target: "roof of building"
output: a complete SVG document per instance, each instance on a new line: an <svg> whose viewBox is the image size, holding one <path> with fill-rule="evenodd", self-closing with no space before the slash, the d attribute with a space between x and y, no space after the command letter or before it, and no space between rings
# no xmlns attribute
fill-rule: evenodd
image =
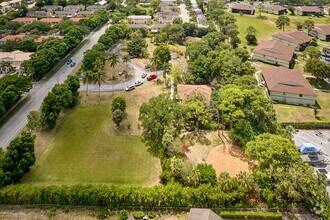
<svg viewBox="0 0 330 220"><path fill-rule="evenodd" d="M42 18L40 21L42 22L53 23L62 21L62 18Z"/></svg>
<svg viewBox="0 0 330 220"><path fill-rule="evenodd" d="M103 9L107 7L104 5L90 5L89 7L88 5L86 9L99 8Z"/></svg>
<svg viewBox="0 0 330 220"><path fill-rule="evenodd" d="M318 26L314 26L313 29L314 30L318 32L319 33L326 35L330 35L330 25L316 25Z"/></svg>
<svg viewBox="0 0 330 220"><path fill-rule="evenodd" d="M288 93L301 94L312 96L317 96L316 92L314 90L309 83L303 76L301 72L297 70L288 69L284 67L261 67L263 77L265 81L267 87L269 91L286 92Z"/></svg>
<svg viewBox="0 0 330 220"><path fill-rule="evenodd" d="M285 10L286 10L286 8L280 5L268 5L264 7L266 10L280 11Z"/></svg>
<svg viewBox="0 0 330 220"><path fill-rule="evenodd" d="M178 16L180 14L177 12L157 12L157 18L173 18Z"/></svg>
<svg viewBox="0 0 330 220"><path fill-rule="evenodd" d="M55 14L76 14L74 12L70 11L54 11Z"/></svg>
<svg viewBox="0 0 330 220"><path fill-rule="evenodd" d="M255 10L255 7L253 5L247 4L237 3L233 3L232 5L231 3L231 7L232 9L243 10L247 10L251 11Z"/></svg>
<svg viewBox="0 0 330 220"><path fill-rule="evenodd" d="M84 6L82 5L68 5L63 8L84 8Z"/></svg>
<svg viewBox="0 0 330 220"><path fill-rule="evenodd" d="M128 24L127 23L128 27L135 28L143 28L147 29L150 27L148 25L144 24Z"/></svg>
<svg viewBox="0 0 330 220"><path fill-rule="evenodd" d="M76 14L90 14L88 15L95 13L92 11L80 11Z"/></svg>
<svg viewBox="0 0 330 220"><path fill-rule="evenodd" d="M195 208L191 208L189 213L188 216L188 220L222 220L222 218L215 213L210 209Z"/></svg>
<svg viewBox="0 0 330 220"><path fill-rule="evenodd" d="M55 38L62 39L65 37L63 36L41 36L33 41L37 42L41 42L49 38Z"/></svg>
<svg viewBox="0 0 330 220"><path fill-rule="evenodd" d="M45 11L31 11L26 14L34 13L45 14L47 14L47 12Z"/></svg>
<svg viewBox="0 0 330 220"><path fill-rule="evenodd" d="M208 103L209 103L211 99L211 95L212 91L211 87L207 85L190 85L178 84L177 87L177 92L180 99L184 100L187 98L195 95L198 94L202 95Z"/></svg>
<svg viewBox="0 0 330 220"><path fill-rule="evenodd" d="M33 18L23 17L18 17L20 18L16 18L11 21L18 22L31 22L37 20L37 18Z"/></svg>
<svg viewBox="0 0 330 220"><path fill-rule="evenodd" d="M8 35L0 39L1 42L9 41L10 40L22 39L27 35L23 34L18 34L20 35Z"/></svg>
<svg viewBox="0 0 330 220"><path fill-rule="evenodd" d="M127 17L130 19L151 19L151 16L141 15L132 15Z"/></svg>
<svg viewBox="0 0 330 220"><path fill-rule="evenodd" d="M321 10L319 7L315 6L300 6L296 7L297 12L298 11L305 12L320 12Z"/></svg>
<svg viewBox="0 0 330 220"><path fill-rule="evenodd" d="M29 60L32 53L30 52L24 52L17 50L16 51L10 52L0 52L0 60L11 61L20 61Z"/></svg>
<svg viewBox="0 0 330 220"><path fill-rule="evenodd" d="M76 22L80 22L78 21L84 18L82 18L70 18L71 21Z"/></svg>
<svg viewBox="0 0 330 220"><path fill-rule="evenodd" d="M296 44L300 44L308 42L312 40L312 37L311 37L307 34L302 31L294 30L293 31L289 31L281 32L271 35L274 37L282 40L285 41Z"/></svg>
<svg viewBox="0 0 330 220"><path fill-rule="evenodd" d="M41 8L46 8L44 9L51 8L63 8L63 6L57 5L45 5Z"/></svg>
<svg viewBox="0 0 330 220"><path fill-rule="evenodd" d="M295 48L290 46L288 46L278 41L268 40L264 41L261 41L258 45L254 50L253 53L261 54L267 56L273 57L284 60L289 61L291 60L294 54Z"/></svg>
<svg viewBox="0 0 330 220"><path fill-rule="evenodd" d="M164 28L167 24L157 24L159 23L151 25L151 28L158 29Z"/></svg>

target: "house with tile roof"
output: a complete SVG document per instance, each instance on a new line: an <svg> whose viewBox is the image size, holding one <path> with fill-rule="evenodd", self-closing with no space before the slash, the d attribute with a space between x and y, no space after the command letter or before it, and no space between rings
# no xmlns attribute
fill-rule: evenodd
<svg viewBox="0 0 330 220"><path fill-rule="evenodd" d="M46 18L52 14L50 12L42 11L29 11L26 15L27 17L34 18Z"/></svg>
<svg viewBox="0 0 330 220"><path fill-rule="evenodd" d="M17 50L16 51L10 52L0 52L0 61L9 61L16 71L17 72L19 73L20 71L20 66L22 63L22 62L30 59L30 55L33 53L28 52L24 52Z"/></svg>
<svg viewBox="0 0 330 220"><path fill-rule="evenodd" d="M302 31L295 30L291 31L279 32L272 35L272 39L278 41L279 41L288 46L290 46L295 47L297 51L301 51L305 49L311 41L313 39L309 35Z"/></svg>
<svg viewBox="0 0 330 220"><path fill-rule="evenodd" d="M85 9L85 6L81 5L68 5L64 7L63 10L65 11L69 11L74 12L74 13Z"/></svg>
<svg viewBox="0 0 330 220"><path fill-rule="evenodd" d="M24 38L25 37L27 36L24 34L19 34L17 35L8 35L0 39L0 44L3 44L7 42L8 41L20 40Z"/></svg>
<svg viewBox="0 0 330 220"><path fill-rule="evenodd" d="M55 17L62 18L66 17L70 18L75 16L75 12L69 11L54 11L54 13L53 13Z"/></svg>
<svg viewBox="0 0 330 220"><path fill-rule="evenodd" d="M76 17L83 18L89 18L93 16L94 12L95 11L79 11L76 15Z"/></svg>
<svg viewBox="0 0 330 220"><path fill-rule="evenodd" d="M53 24L57 24L62 21L62 18L44 18L39 21L49 23L53 25Z"/></svg>
<svg viewBox="0 0 330 220"><path fill-rule="evenodd" d="M32 23L32 22L37 20L37 18L22 17L17 17L19 18L16 18L11 21L16 22L17 22L25 24L29 24Z"/></svg>
<svg viewBox="0 0 330 220"><path fill-rule="evenodd" d="M281 15L285 14L287 13L287 9L284 7L280 5L268 5L264 7L264 11L270 14Z"/></svg>
<svg viewBox="0 0 330 220"><path fill-rule="evenodd" d="M315 105L315 102L317 95L312 87L299 70L292 70L282 67L261 67L262 75L262 82L267 90L271 100L276 101L283 103L293 104L300 105Z"/></svg>
<svg viewBox="0 0 330 220"><path fill-rule="evenodd" d="M266 40L259 43L257 47L254 50L252 54L253 59L272 64L287 67L285 68L290 68L294 63L293 56L294 58L295 47L289 46L286 45L279 41L270 40Z"/></svg>
<svg viewBox="0 0 330 220"><path fill-rule="evenodd" d="M106 6L104 5L89 5L91 6L87 6L86 9L88 11L103 10L101 9L106 10Z"/></svg>
<svg viewBox="0 0 330 220"><path fill-rule="evenodd" d="M211 99L211 95L212 91L211 87L207 85L192 85L178 84L177 87L177 93L179 98L184 101L185 100L198 94L202 96L207 103L210 103Z"/></svg>
<svg viewBox="0 0 330 220"><path fill-rule="evenodd" d="M157 23L162 24L173 24L175 19L179 18L179 13L177 12L158 12L156 15L157 19Z"/></svg>
<svg viewBox="0 0 330 220"><path fill-rule="evenodd" d="M309 33L309 35L317 38L323 41L330 41L330 25L317 25L316 27L315 25Z"/></svg>
<svg viewBox="0 0 330 220"><path fill-rule="evenodd" d="M252 5L245 3L235 3L231 4L231 12L234 13L240 13L254 15L255 11L255 7Z"/></svg>
<svg viewBox="0 0 330 220"><path fill-rule="evenodd" d="M63 36L40 36L40 37L34 40L34 42L40 43L41 42L49 38L53 38L62 39L65 37Z"/></svg>
<svg viewBox="0 0 330 220"><path fill-rule="evenodd" d="M296 7L296 12L298 15L305 16L315 15L324 11L317 6L298 6L300 7Z"/></svg>
<svg viewBox="0 0 330 220"><path fill-rule="evenodd" d="M129 23L132 24L149 24L151 21L151 16L143 15L132 15L128 16Z"/></svg>

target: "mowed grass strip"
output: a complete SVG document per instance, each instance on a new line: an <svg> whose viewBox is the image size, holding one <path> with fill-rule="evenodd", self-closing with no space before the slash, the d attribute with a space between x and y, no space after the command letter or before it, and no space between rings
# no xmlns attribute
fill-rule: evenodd
<svg viewBox="0 0 330 220"><path fill-rule="evenodd" d="M113 94L102 94L99 102L98 93L86 95L81 95L80 104L73 109L67 111L62 115L56 128L52 131L42 132L38 136L36 151L36 163L28 174L23 179L23 183L41 184L45 185L54 184L71 184L84 183L107 184L142 185L153 185L158 183L158 179L160 168L159 160L150 155L146 147L141 141L141 136L135 134L134 130L138 130L135 126L128 129L127 123L132 123L132 125L137 125L132 121L137 119L137 113L129 115L132 110L132 104L141 103L142 99L137 97L139 94L138 89L132 93L122 94L128 97L128 115L120 129L116 129L112 120L111 109L111 101L114 96ZM157 87L154 85L146 85L146 87ZM135 106L135 111L138 111L139 106ZM159 92L149 92L154 95Z"/></svg>

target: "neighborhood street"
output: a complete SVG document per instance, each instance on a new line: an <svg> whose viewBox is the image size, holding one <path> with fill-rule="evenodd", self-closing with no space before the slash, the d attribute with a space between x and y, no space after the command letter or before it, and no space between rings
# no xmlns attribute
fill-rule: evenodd
<svg viewBox="0 0 330 220"><path fill-rule="evenodd" d="M47 81L41 81L34 84L30 92L28 93L31 97L7 123L3 125L0 129L0 147L4 148L7 147L11 140L15 138L21 131L27 123L27 116L30 111L39 109L41 105L44 98L47 94L52 88L55 84L64 82L67 77L78 65L73 68L65 64L62 68ZM74 62L78 64L82 61L83 57L85 51L89 49L95 44L96 44L100 36L105 33L105 30L111 25L107 24L102 27L102 28L95 32L92 32L87 38L90 40L72 57Z"/></svg>

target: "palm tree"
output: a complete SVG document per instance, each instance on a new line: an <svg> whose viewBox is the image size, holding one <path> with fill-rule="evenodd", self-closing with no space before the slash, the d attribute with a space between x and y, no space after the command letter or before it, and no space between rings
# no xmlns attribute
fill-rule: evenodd
<svg viewBox="0 0 330 220"><path fill-rule="evenodd" d="M123 62L125 62L126 66L127 64L131 59L130 55L128 54L127 54L123 56Z"/></svg>
<svg viewBox="0 0 330 220"><path fill-rule="evenodd" d="M85 71L82 71L83 82L86 86L87 83L87 87L86 94L88 97L88 82L89 84L92 80L93 82L93 72L89 70Z"/></svg>
<svg viewBox="0 0 330 220"><path fill-rule="evenodd" d="M115 71L115 67L119 62L119 58L117 54L115 53L111 53L108 58L108 60L110 64L110 66L114 68L114 72Z"/></svg>
<svg viewBox="0 0 330 220"><path fill-rule="evenodd" d="M100 96L100 88L101 84L103 81L104 76L104 72L100 70L98 71L97 71L92 75L94 75L93 79L95 83L96 82L99 86L99 98Z"/></svg>
<svg viewBox="0 0 330 220"><path fill-rule="evenodd" d="M13 71L14 69L12 66L10 61L1 61L0 64L0 70L6 72L6 73L9 72Z"/></svg>

